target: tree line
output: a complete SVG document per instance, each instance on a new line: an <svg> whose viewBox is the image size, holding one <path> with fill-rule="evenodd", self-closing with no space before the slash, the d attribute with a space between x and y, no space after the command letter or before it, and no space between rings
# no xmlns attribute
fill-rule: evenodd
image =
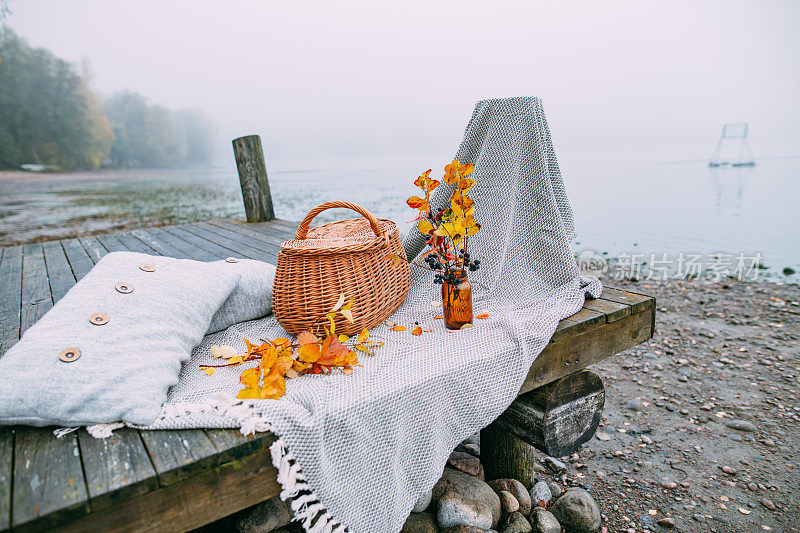
<svg viewBox="0 0 800 533"><path fill-rule="evenodd" d="M46 49L32 47L7 27L2 27L0 34L0 168L16 168L25 163L53 165L65 170L92 169L103 167L161 167L205 164L209 162L214 142L213 126L200 110L172 111L164 107L151 104L140 94L125 90L103 99L91 89L88 68L84 65L79 66L60 59Z"/></svg>

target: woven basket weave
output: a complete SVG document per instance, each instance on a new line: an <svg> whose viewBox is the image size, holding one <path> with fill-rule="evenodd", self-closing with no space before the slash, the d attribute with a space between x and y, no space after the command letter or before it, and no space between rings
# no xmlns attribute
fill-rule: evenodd
<svg viewBox="0 0 800 533"><path fill-rule="evenodd" d="M410 285L410 271L406 260L394 266L386 257L393 253L407 257L401 244L397 225L390 220L376 219L369 211L356 204L338 201L325 203L311 210L299 226L294 239L283 243L279 252L272 296L273 311L281 326L292 334L299 334L332 308L343 292L348 302L352 297L353 325L337 315L336 322L336 334L355 335L364 328L371 329L387 319L405 301ZM343 220L322 225L309 231L309 224L320 212L333 208L348 208L361 214L364 218Z"/></svg>

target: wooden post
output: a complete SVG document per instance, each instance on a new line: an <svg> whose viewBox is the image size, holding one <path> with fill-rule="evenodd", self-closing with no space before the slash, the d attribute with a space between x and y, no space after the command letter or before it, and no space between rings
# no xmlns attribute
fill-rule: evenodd
<svg viewBox="0 0 800 533"><path fill-rule="evenodd" d="M260 137L257 134L238 138L232 141L240 181L247 221L252 222L265 222L275 218L274 211Z"/></svg>
<svg viewBox="0 0 800 533"><path fill-rule="evenodd" d="M560 457L572 454L583 444L592 438L598 426L604 405L605 393L602 381L597 375L587 370L583 370L564 377L549 384L519 396L500 417L481 431L481 458L486 470L486 479L515 478L523 482L534 477L532 446L553 457Z"/></svg>

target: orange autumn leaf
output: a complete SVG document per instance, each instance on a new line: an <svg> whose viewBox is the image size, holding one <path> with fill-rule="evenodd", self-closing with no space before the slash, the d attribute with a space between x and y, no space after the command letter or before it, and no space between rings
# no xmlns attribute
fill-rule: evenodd
<svg viewBox="0 0 800 533"><path fill-rule="evenodd" d="M398 331L398 332L407 330L405 326L397 325L396 325L391 328L392 331Z"/></svg>
<svg viewBox="0 0 800 533"><path fill-rule="evenodd" d="M203 367L204 372L209 376L213 375L215 371L215 368L211 367Z"/></svg>
<svg viewBox="0 0 800 533"><path fill-rule="evenodd" d="M427 184L428 180L430 180L430 174L433 169L429 169L423 172L414 182L414 185L424 190Z"/></svg>
<svg viewBox="0 0 800 533"><path fill-rule="evenodd" d="M263 351L261 355L260 365L265 371L271 368L275 363L278 357L278 350L274 347L269 346L269 349Z"/></svg>
<svg viewBox="0 0 800 533"><path fill-rule="evenodd" d="M419 336L421 335L423 331L421 327L420 326L416 326L411 332L412 335Z"/></svg>
<svg viewBox="0 0 800 533"><path fill-rule="evenodd" d="M416 196L412 196L407 200L407 204L412 208L422 211L427 209L427 201L424 199Z"/></svg>
<svg viewBox="0 0 800 533"><path fill-rule="evenodd" d="M311 344L306 344L300 347L298 351L298 357L300 361L308 363L313 363L317 361L322 355L319 344L314 343L309 343Z"/></svg>
<svg viewBox="0 0 800 533"><path fill-rule="evenodd" d="M432 318L435 319L441 319L444 317L441 315L436 315Z"/></svg>
<svg viewBox="0 0 800 533"><path fill-rule="evenodd" d="M239 391L237 395L237 399L261 399L261 390L257 387L246 387Z"/></svg>
<svg viewBox="0 0 800 533"><path fill-rule="evenodd" d="M297 340L298 344L301 346L318 342L319 338L310 331L303 331L298 335Z"/></svg>
<svg viewBox="0 0 800 533"><path fill-rule="evenodd" d="M261 399L278 399L286 394L286 385L284 377L278 373L273 369L269 374L264 377L263 383L261 389Z"/></svg>
<svg viewBox="0 0 800 533"><path fill-rule="evenodd" d="M482 319L490 318L488 317L491 316L487 313L483 313L481 314L475 315L475 318Z"/></svg>
<svg viewBox="0 0 800 533"><path fill-rule="evenodd" d="M273 344L277 347L290 343L289 339L285 338L278 338L273 341Z"/></svg>
<svg viewBox="0 0 800 533"><path fill-rule="evenodd" d="M289 370L293 368L294 361L291 357L285 356L280 356L276 361L273 368L278 374L282 375L286 375Z"/></svg>
<svg viewBox="0 0 800 533"><path fill-rule="evenodd" d="M247 387L257 387L261 378L261 367L257 366L257 367L248 369L242 372L240 378L240 382Z"/></svg>

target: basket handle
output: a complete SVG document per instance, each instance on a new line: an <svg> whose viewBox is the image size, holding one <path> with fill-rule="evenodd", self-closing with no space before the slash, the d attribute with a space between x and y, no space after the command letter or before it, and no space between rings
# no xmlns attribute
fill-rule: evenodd
<svg viewBox="0 0 800 533"><path fill-rule="evenodd" d="M340 201L333 201L324 203L315 208L310 211L300 224L295 235L295 239L305 239L307 235L311 221L322 212L328 209L337 208L346 208L357 212L367 219L374 233L379 237L383 236L383 231L376 218L367 210L363 207L355 203Z"/></svg>

